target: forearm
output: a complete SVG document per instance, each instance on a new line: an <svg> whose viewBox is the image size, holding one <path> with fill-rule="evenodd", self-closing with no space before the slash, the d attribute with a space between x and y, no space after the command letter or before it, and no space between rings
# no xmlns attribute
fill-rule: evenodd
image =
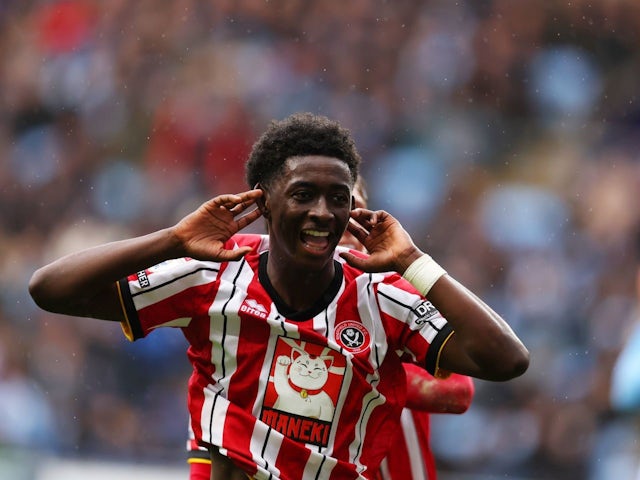
<svg viewBox="0 0 640 480"><path fill-rule="evenodd" d="M500 381L511 379L524 373L528 367L529 359L528 351L504 319L479 298L448 275L438 280L427 297L453 326L455 333L443 350L441 367L445 369L451 366L451 370L489 380Z"/></svg>
<svg viewBox="0 0 640 480"><path fill-rule="evenodd" d="M465 412L469 407L472 401L474 393L474 385L471 377L455 374L451 374L447 379L436 379L419 366L411 364L404 364L407 381L407 399L406 404L407 408L435 413L449 413L460 414Z"/></svg>
<svg viewBox="0 0 640 480"><path fill-rule="evenodd" d="M165 229L143 236L105 244L65 256L41 268L34 273L29 284L29 290L35 302L42 308L52 312L71 315L92 316L114 320L121 319L115 314L119 311L111 306L115 300L113 286L116 281L133 272L141 270L171 258L182 256L180 248L170 229Z"/></svg>
<svg viewBox="0 0 640 480"><path fill-rule="evenodd" d="M426 255L405 271L405 277L432 303L454 328L455 333L444 347L440 359L440 368L489 380L502 381L521 375L528 368L528 352L505 320L474 294L450 276Z"/></svg>

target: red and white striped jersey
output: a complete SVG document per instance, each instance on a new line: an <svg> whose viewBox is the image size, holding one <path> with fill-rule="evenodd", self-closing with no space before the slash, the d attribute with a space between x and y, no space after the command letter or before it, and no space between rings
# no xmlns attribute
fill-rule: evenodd
<svg viewBox="0 0 640 480"><path fill-rule="evenodd" d="M401 413L401 426L388 452L387 456L380 465L380 480L436 480L437 473L434 455L430 448L429 413L425 411L405 409Z"/></svg>
<svg viewBox="0 0 640 480"><path fill-rule="evenodd" d="M436 374L438 353L453 330L440 313L397 273L368 274L336 259L336 278L314 306L304 311L292 311L277 294L266 275L268 237L257 235L236 235L226 243L229 249L250 245L254 249L239 261L216 263L185 258L168 261L123 279L118 284L126 319L122 327L130 340L142 338L158 327L181 328L190 345L187 352L194 369L189 382L188 407L196 440L203 445L214 445L256 479L300 480L310 478L337 479L371 478L395 436L401 409L405 402L406 381L401 359L409 359Z"/></svg>

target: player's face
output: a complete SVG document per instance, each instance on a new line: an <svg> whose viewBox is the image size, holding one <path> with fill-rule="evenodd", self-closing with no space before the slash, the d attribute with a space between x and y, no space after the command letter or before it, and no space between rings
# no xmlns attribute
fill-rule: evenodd
<svg viewBox="0 0 640 480"><path fill-rule="evenodd" d="M347 229L344 233L340 240L339 245L352 249L364 252L365 248ZM354 208L367 208L367 203L364 198L363 193L358 183L356 183L353 190Z"/></svg>
<svg viewBox="0 0 640 480"><path fill-rule="evenodd" d="M305 156L291 158L286 162L284 172L266 192L265 205L269 213L270 253L278 255L278 261L296 262L290 266L300 265L308 268L319 269L328 264L349 220L351 205L351 192L352 182L348 166L339 159L322 156Z"/></svg>

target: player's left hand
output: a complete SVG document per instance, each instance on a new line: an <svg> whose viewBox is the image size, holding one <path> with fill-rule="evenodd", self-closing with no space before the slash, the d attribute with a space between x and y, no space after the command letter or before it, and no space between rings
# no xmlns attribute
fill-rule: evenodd
<svg viewBox="0 0 640 480"><path fill-rule="evenodd" d="M348 226L348 231L354 235L356 239L364 245L369 253L368 257L360 257L348 252L344 252L340 254L350 265L367 272L395 271L402 274L411 263L423 254L414 243L410 236L398 221L391 215L384 210L374 211L362 208L358 208L351 211L351 220Z"/></svg>

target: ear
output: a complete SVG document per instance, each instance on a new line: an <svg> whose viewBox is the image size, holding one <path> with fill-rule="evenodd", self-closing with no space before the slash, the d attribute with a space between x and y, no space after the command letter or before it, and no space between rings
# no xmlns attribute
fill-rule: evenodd
<svg viewBox="0 0 640 480"><path fill-rule="evenodd" d="M326 366L327 369L330 369L334 361L334 357L329 355L330 356L322 356L320 357L324 362Z"/></svg>
<svg viewBox="0 0 640 480"><path fill-rule="evenodd" d="M297 347L292 347L290 358L291 358L292 362L294 361L301 356L305 354L305 351Z"/></svg>
<svg viewBox="0 0 640 480"><path fill-rule="evenodd" d="M269 203L268 194L267 190L263 188L261 184L257 183L254 187L254 189L259 189L263 191L263 195L256 200L257 205L264 218L269 219L270 212L268 207Z"/></svg>

